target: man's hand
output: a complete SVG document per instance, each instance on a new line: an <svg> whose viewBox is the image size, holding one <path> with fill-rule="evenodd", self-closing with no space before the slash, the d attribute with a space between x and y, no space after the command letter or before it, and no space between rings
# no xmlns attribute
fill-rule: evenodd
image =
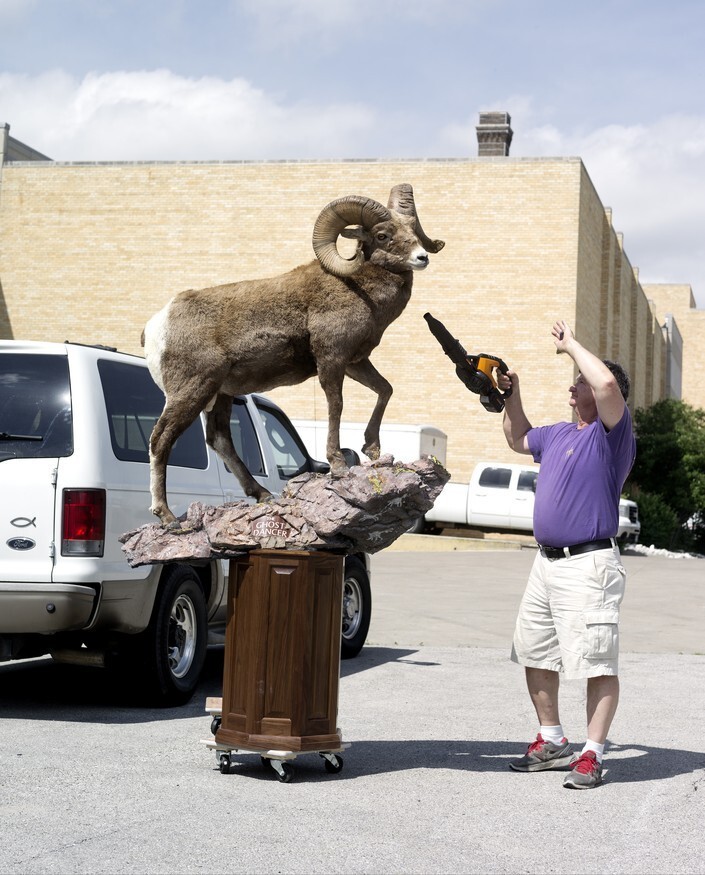
<svg viewBox="0 0 705 875"><path fill-rule="evenodd" d="M519 386L519 379L516 373L510 370L505 374L497 368L496 375L496 380L498 388L503 393L509 390L518 392Z"/></svg>
<svg viewBox="0 0 705 875"><path fill-rule="evenodd" d="M574 337L573 331L565 320L558 320L553 324L552 333L556 349L556 354L566 353L568 344Z"/></svg>

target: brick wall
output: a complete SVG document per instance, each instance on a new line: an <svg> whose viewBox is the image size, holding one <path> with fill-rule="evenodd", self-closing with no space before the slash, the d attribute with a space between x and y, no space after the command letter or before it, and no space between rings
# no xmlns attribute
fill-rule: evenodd
<svg viewBox="0 0 705 875"><path fill-rule="evenodd" d="M644 284L643 289L645 295L651 301L659 323L663 324L667 315L672 313L683 339L682 399L693 406L705 409L705 385L701 376L705 370L705 310L696 308L691 286L683 284Z"/></svg>
<svg viewBox="0 0 705 875"><path fill-rule="evenodd" d="M503 439L500 415L488 413L455 376L452 365L428 330L422 314L430 310L470 351L497 354L520 374L525 407L534 424L569 418L568 389L575 377L569 358L555 355L550 330L555 317L567 318L585 344L623 362L637 375L636 403L661 395L648 382L661 379L663 340L609 217L579 159L479 159L470 160L228 163L6 164L0 189L0 279L5 310L0 304L0 337L105 343L139 354L142 324L177 291L279 273L312 258L311 229L322 206L342 194L365 194L385 203L392 184L412 182L424 231L447 242L426 271L415 275L413 298L402 316L391 325L371 360L395 387L386 422L436 425L448 434L448 466L455 481L467 479L477 459L513 459ZM269 393L293 418L326 419L325 399L315 379ZM344 420L366 421L375 401L368 390L346 381Z"/></svg>

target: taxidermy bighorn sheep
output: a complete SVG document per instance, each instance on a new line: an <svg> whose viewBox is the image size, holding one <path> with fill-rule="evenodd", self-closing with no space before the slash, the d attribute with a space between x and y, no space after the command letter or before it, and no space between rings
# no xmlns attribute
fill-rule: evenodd
<svg viewBox="0 0 705 875"><path fill-rule="evenodd" d="M233 471L247 495L263 501L271 494L253 478L236 453L229 430L233 396L298 384L317 374L328 403L327 457L333 476L342 476L348 468L340 448L339 433L343 404L343 380L347 376L376 392L377 400L365 432L362 450L371 460L380 457L379 429L393 388L368 360L389 324L401 314L412 292L412 271L427 268L430 254L441 250L445 242L427 238L417 217L411 184L399 184L392 189L387 207L371 199L355 195L335 199L322 210L314 226L312 242L317 259L277 277L246 281L179 293L146 324L142 340L150 373L166 395L165 407L150 437L151 510L166 525L176 520L167 503L166 466L173 444L202 411L206 411L206 440ZM336 247L338 236L358 240L353 258L343 258Z"/></svg>

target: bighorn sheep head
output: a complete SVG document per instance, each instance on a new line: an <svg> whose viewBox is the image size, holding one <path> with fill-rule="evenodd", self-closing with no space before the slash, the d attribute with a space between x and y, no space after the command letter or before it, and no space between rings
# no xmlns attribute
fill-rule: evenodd
<svg viewBox="0 0 705 875"><path fill-rule="evenodd" d="M416 214L412 185L401 184L392 188L387 207L372 199L354 195L343 197L329 203L321 212L315 223L312 240L314 252L325 270L339 277L353 276L361 269L365 261L370 261L395 272L423 269L428 265L428 253L437 253L444 247L444 241L427 238ZM358 240L357 250L351 258L343 258L335 245L339 236ZM410 246L410 237L416 237L419 246Z"/></svg>

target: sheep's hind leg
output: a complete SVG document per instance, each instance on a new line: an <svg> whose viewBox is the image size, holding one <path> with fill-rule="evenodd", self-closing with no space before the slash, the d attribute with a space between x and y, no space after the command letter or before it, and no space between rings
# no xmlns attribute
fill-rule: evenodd
<svg viewBox="0 0 705 875"><path fill-rule="evenodd" d="M166 483L166 474L167 464L172 447L178 438L198 416L200 409L176 412L168 401L152 431L149 444L150 466L150 474L151 512L159 518L163 526L178 527L177 518L168 506Z"/></svg>
<svg viewBox="0 0 705 875"><path fill-rule="evenodd" d="M230 429L230 419L233 402L233 398L229 395L219 394L211 410L206 413L206 438L207 442L228 466L239 482L247 496L253 497L259 502L266 500L271 497L271 492L259 483L252 475L238 455L234 446Z"/></svg>
<svg viewBox="0 0 705 875"><path fill-rule="evenodd" d="M361 451L371 459L375 460L379 458L381 449L380 444L380 428L385 411L393 392L392 386L376 369L367 358L366 360L350 365L346 368L346 375L373 391L377 394L377 400L364 434L364 444Z"/></svg>

